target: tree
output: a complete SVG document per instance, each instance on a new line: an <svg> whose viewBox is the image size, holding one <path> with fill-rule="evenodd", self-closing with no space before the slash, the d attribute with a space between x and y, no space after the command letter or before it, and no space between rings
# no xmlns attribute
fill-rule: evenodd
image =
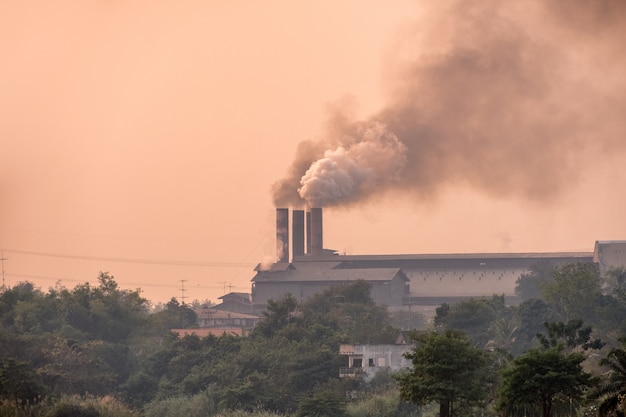
<svg viewBox="0 0 626 417"><path fill-rule="evenodd" d="M281 299L277 301L272 300L268 300L268 304L266 310L262 315L263 319L255 328L252 336L257 336L259 333L265 337L271 337L290 324L297 321L299 317L297 310L299 306L297 301L291 294L287 294Z"/></svg>
<svg viewBox="0 0 626 417"><path fill-rule="evenodd" d="M556 320L554 313L544 300L540 299L531 299L521 303L515 307L515 315L519 321L519 329L517 333L517 337L516 342L511 352L516 356L524 352L532 347L539 347L532 344L536 342L536 335L541 332L545 331L544 323Z"/></svg>
<svg viewBox="0 0 626 417"><path fill-rule="evenodd" d="M523 300L538 299L542 298L542 289L546 284L551 283L554 279L553 274L556 268L553 264L546 260L544 260L530 266L529 271L521 275L516 281L515 293Z"/></svg>
<svg viewBox="0 0 626 417"><path fill-rule="evenodd" d="M581 364L586 357L582 354L577 352L565 353L562 345L548 348L531 349L522 355L514 359L510 366L504 369L502 373L502 384L499 391L498 408L504 411L509 411L528 407L532 410L536 405L540 408L542 417L552 417L556 399L580 400L583 396L584 389L590 385L591 375L582 370Z"/></svg>
<svg viewBox="0 0 626 417"><path fill-rule="evenodd" d="M519 319L515 316L498 316L491 324L489 329L492 336L492 338L487 342L486 347L491 350L499 350L510 354L513 346L516 341L519 328Z"/></svg>
<svg viewBox="0 0 626 417"><path fill-rule="evenodd" d="M435 325L444 329L453 329L466 333L472 340L472 341L480 346L484 346L492 339L491 326L496 317L504 317L506 309L503 296L494 296L491 298L473 298L450 305L445 304L436 309Z"/></svg>
<svg viewBox="0 0 626 417"><path fill-rule="evenodd" d="M371 297L371 284L363 280L358 280L350 283L333 286L316 295L302 305L302 313L304 324L308 327L321 324L339 331L342 343L365 344L381 344L390 343L398 335L398 329L392 326L392 320L386 308L377 305Z"/></svg>
<svg viewBox="0 0 626 417"><path fill-rule="evenodd" d="M591 339L592 329L590 326L583 327L583 321L579 319L576 320L571 320L566 323L560 322L549 322L544 324L548 333L547 335L537 334L537 337L542 346L546 349L560 345L570 351L581 348L584 352L590 349L601 349L605 344L599 339Z"/></svg>
<svg viewBox="0 0 626 417"><path fill-rule="evenodd" d="M597 319L597 323L594 327L602 332L604 338L613 346L619 346L619 340L626 332L626 286L618 287L612 289L610 294L605 294L599 298L595 308Z"/></svg>
<svg viewBox="0 0 626 417"><path fill-rule="evenodd" d="M54 394L77 394L81 395L88 393L99 395L104 395L112 392L117 383L118 376L98 353L98 348L104 343L100 340L81 343L56 337L56 341L53 347L42 352L47 361L45 365L39 368L38 372Z"/></svg>
<svg viewBox="0 0 626 417"><path fill-rule="evenodd" d="M560 320L582 319L595 324L595 306L599 298L602 294L602 281L597 268L594 264L588 263L574 263L572 264L567 264L554 271L554 281L543 286L542 293L547 303L553 306L558 315Z"/></svg>
<svg viewBox="0 0 626 417"><path fill-rule="evenodd" d="M342 417L346 415L346 406L347 402L345 396L327 387L317 389L309 396L302 398L299 403L294 417Z"/></svg>
<svg viewBox="0 0 626 417"><path fill-rule="evenodd" d="M622 266L620 267L616 267L610 268L606 271L605 276L605 281L609 288L622 288L626 287L626 268Z"/></svg>
<svg viewBox="0 0 626 417"><path fill-rule="evenodd" d="M412 361L412 368L407 372L399 374L396 378L399 384L401 399L420 405L425 405L435 401L439 404L439 417L448 417L452 415L454 405L468 406L477 405L484 401L488 393L486 388L489 375L485 372L488 367L486 352L474 347L463 333L455 330L448 330L442 333L430 332L419 334L413 334L412 338L416 343L415 347L404 356Z"/></svg>
<svg viewBox="0 0 626 417"><path fill-rule="evenodd" d="M16 400L21 400L32 399L43 394L45 389L40 377L28 363L11 359L0 360L0 398Z"/></svg>
<svg viewBox="0 0 626 417"><path fill-rule="evenodd" d="M603 380L602 383L595 386L589 392L588 397L599 402L598 415L600 417L615 416L624 417L624 400L626 396L626 337L619 339L623 347L611 349L605 358L601 359L600 364L609 368L608 379Z"/></svg>
<svg viewBox="0 0 626 417"><path fill-rule="evenodd" d="M335 398L326 389L339 380L338 371L342 364L341 358L338 354L340 343L391 343L397 335L397 330L393 331L386 309L375 304L370 296L370 285L364 281L357 281L332 287L300 303L291 294L269 302L262 321L257 325L249 337L242 340L241 349L235 358L229 362L221 372L222 378L213 389L220 408L237 408L250 411L258 408L269 409L283 413L321 413L323 409L315 409L316 405L307 399L319 394L319 406L328 412L335 413ZM344 396L345 391L342 387L340 397ZM323 387L323 391L315 391Z"/></svg>

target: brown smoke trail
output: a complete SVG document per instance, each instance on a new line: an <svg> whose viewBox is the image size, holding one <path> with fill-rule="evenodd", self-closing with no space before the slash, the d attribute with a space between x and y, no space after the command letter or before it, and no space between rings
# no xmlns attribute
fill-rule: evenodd
<svg viewBox="0 0 626 417"><path fill-rule="evenodd" d="M622 51L626 35L626 2L620 0L574 1L557 0L513 2L493 0L478 2L448 2L426 13L427 18L416 31L424 40L420 51L401 51L405 59L394 67L397 81L391 84L391 98L382 110L367 120L355 120L338 113L331 120L325 141L302 143L288 176L274 184L274 200L277 205L300 205L305 201L312 206L334 206L360 203L383 192L396 192L429 199L444 185L469 186L495 197L512 197L541 202L553 201L582 174L581 166L589 156L601 157L605 152L623 152L626 147L626 118L622 113L626 106L626 63Z"/></svg>

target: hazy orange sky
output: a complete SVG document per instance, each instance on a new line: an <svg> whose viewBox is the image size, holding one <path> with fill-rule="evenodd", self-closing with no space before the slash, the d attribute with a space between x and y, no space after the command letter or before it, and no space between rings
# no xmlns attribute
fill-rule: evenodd
<svg viewBox="0 0 626 417"><path fill-rule="evenodd" d="M383 127L406 154L388 159L395 171L376 171L381 165L354 156L366 165L368 175L353 184L358 194L324 211L324 246L349 254L592 251L595 240L626 239L625 193L626 167L626 59L622 51L626 32L626 3L619 0L484 1L470 7L464 2L396 1L291 2L135 1L96 0L6 3L0 16L0 241L6 285L28 280L45 290L58 282L70 288L81 282L95 283L100 270L113 274L122 288L140 288L153 303L184 295L187 300L216 299L227 291L249 291L254 265L275 256L273 188L299 180L304 173L292 168L337 153L340 146L350 157L365 140L360 136L372 123Z"/></svg>

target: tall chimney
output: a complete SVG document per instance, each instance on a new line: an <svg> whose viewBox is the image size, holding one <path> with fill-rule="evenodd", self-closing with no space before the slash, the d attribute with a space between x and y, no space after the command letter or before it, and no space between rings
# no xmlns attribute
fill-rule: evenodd
<svg viewBox="0 0 626 417"><path fill-rule="evenodd" d="M292 210L292 258L298 256L304 255L305 237L305 219L304 210Z"/></svg>
<svg viewBox="0 0 626 417"><path fill-rule="evenodd" d="M306 233L306 252L307 254L311 254L311 214L310 209L306 209L306 221L305 225Z"/></svg>
<svg viewBox="0 0 626 417"><path fill-rule="evenodd" d="M277 262L289 262L289 208L276 208L276 236L277 258Z"/></svg>
<svg viewBox="0 0 626 417"><path fill-rule="evenodd" d="M323 245L323 229L322 212L322 208L318 207L314 208L311 208L311 254L314 256L318 256L322 255Z"/></svg>

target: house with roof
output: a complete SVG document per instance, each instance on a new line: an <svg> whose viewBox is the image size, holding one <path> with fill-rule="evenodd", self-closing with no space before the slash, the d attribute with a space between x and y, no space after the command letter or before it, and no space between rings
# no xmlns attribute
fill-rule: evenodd
<svg viewBox="0 0 626 417"><path fill-rule="evenodd" d="M251 330L248 329L238 328L182 328L180 329L171 329L170 331L177 334L181 338L188 336L194 335L202 338L210 336L220 337L224 335L239 336L239 337L248 336Z"/></svg>
<svg viewBox="0 0 626 417"><path fill-rule="evenodd" d="M377 304L398 306L403 304L403 299L408 293L408 278L400 268L339 268L340 262L331 259L325 262L305 262L277 263L266 266L257 266L255 275L252 280L252 295L255 311L263 310L267 304L268 300L278 300L289 293L298 300L303 301L333 286L361 280L368 282L371 286L371 297Z"/></svg>
<svg viewBox="0 0 626 417"><path fill-rule="evenodd" d="M389 344L367 345L359 345L341 344L339 352L340 356L345 357L345 365L339 369L339 376L343 378L348 377L363 377L365 381L369 381L379 372L384 371L392 373L411 368L412 364L404 355L412 350L413 344Z"/></svg>
<svg viewBox="0 0 626 417"><path fill-rule="evenodd" d="M221 310L211 307L200 307L200 308L193 309L197 316L196 327L201 328L230 328L251 329L256 325L260 318L256 315L240 313Z"/></svg>
<svg viewBox="0 0 626 417"><path fill-rule="evenodd" d="M232 292L219 297L222 302L212 307L213 309L231 312L246 314L252 314L253 312L251 297L250 293L238 292Z"/></svg>

